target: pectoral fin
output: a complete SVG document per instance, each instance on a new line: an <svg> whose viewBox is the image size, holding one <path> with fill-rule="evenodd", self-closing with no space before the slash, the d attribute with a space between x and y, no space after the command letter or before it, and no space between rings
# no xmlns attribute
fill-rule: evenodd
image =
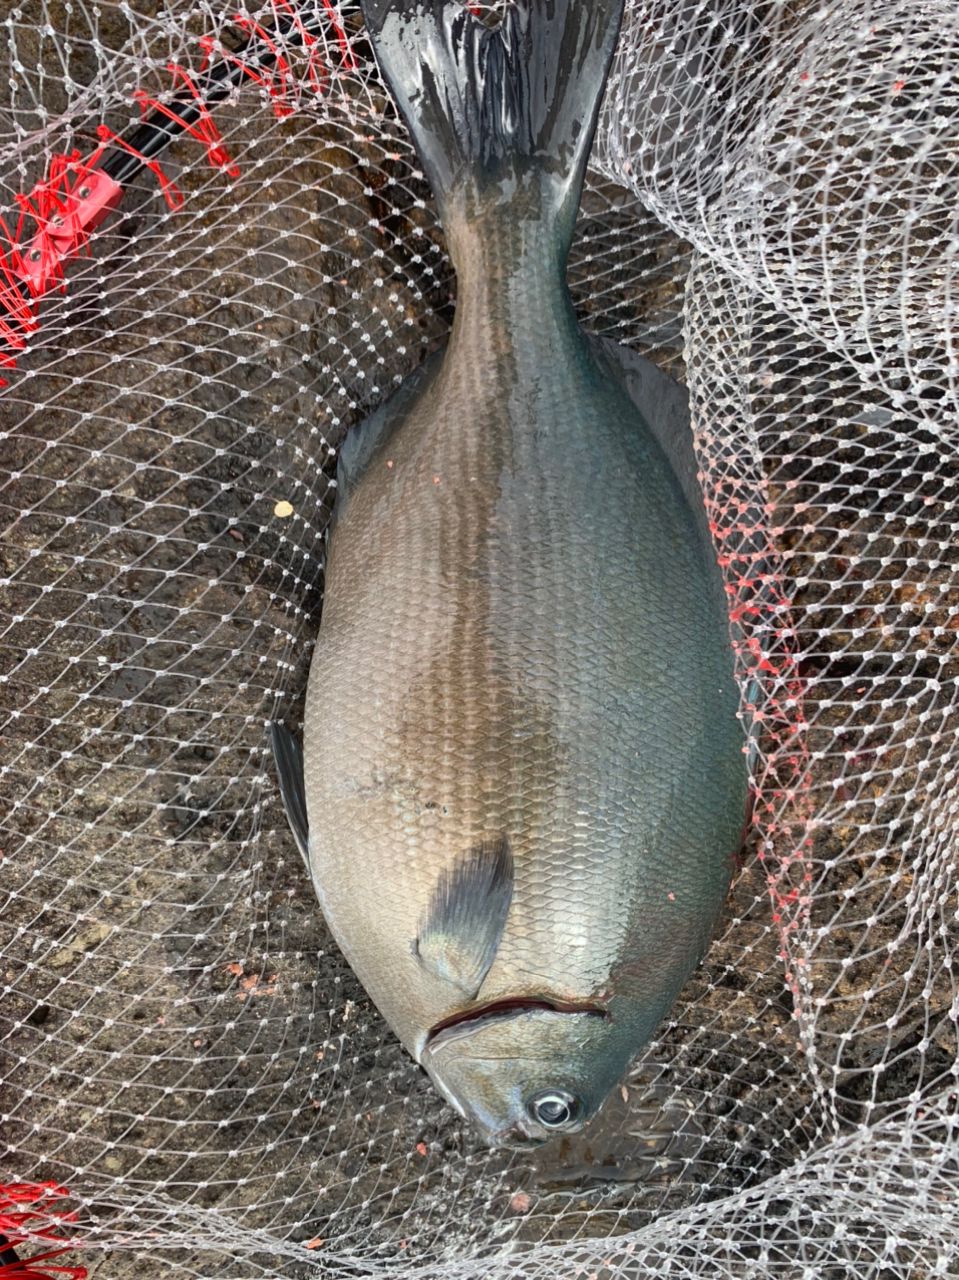
<svg viewBox="0 0 959 1280"><path fill-rule="evenodd" d="M440 877L413 948L420 962L443 980L456 986L471 998L478 991L495 957L505 926L513 889L513 862L507 837L500 836L473 847Z"/></svg>
<svg viewBox="0 0 959 1280"><path fill-rule="evenodd" d="M300 742L285 726L278 722L270 722L271 743L278 777L280 793L284 808L294 839L307 867L307 871L311 874L309 854L309 833L305 791L303 754Z"/></svg>

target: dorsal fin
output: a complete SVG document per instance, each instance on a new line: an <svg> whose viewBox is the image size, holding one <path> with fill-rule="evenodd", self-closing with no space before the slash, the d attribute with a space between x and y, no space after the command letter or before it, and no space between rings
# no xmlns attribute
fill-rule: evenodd
<svg viewBox="0 0 959 1280"><path fill-rule="evenodd" d="M699 527L702 545L708 547L714 544L702 488L698 478L699 464L695 452L688 390L643 356L608 339L590 337L590 342L600 364L607 360L621 377L628 393L665 453L682 488L691 512ZM774 599L771 568L763 559L766 496L758 479L751 486L742 474L737 499L740 504L738 555L751 562L756 602L771 605ZM758 739L762 721L744 710L744 726L747 736L747 758L750 775L754 773L758 757ZM765 694L761 681L755 676L745 688L742 701L744 709L762 704ZM731 624L732 634L740 639L738 624ZM742 447L740 441L728 445L729 452Z"/></svg>
<svg viewBox="0 0 959 1280"><path fill-rule="evenodd" d="M502 834L473 847L441 874L413 947L414 953L423 965L443 980L452 984L471 997L478 991L495 957L504 929L513 891L513 863L508 839Z"/></svg>

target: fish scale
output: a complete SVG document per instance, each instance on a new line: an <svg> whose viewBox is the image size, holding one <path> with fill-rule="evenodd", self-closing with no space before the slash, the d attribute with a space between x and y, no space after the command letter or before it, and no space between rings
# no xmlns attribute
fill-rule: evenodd
<svg viewBox="0 0 959 1280"><path fill-rule="evenodd" d="M410 125L438 200L458 281L455 318L449 345L345 442L329 553L323 617L309 681L303 749L309 868L331 931L385 1018L447 1097L493 1141L542 1141L553 1127L578 1127L594 1113L669 1007L708 942L725 894L744 819L747 777L722 586L694 482L690 442L664 438L630 394L630 355L588 340L576 320L565 283L565 264L592 126L620 14L613 0L528 0L492 32L450 3L383 3L364 6L380 65ZM547 111L522 99L526 92L547 94Z"/></svg>

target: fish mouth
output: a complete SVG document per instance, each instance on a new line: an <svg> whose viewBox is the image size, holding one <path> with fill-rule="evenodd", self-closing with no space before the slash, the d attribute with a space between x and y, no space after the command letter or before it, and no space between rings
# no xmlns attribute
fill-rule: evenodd
<svg viewBox="0 0 959 1280"><path fill-rule="evenodd" d="M424 1043L423 1054L430 1052L440 1046L472 1033L479 1027L514 1018L532 1010L544 1011L554 1013L587 1015L609 1020L610 1014L603 1005L594 1001L566 1001L550 998L507 997L467 1009L451 1015L437 1023L429 1031Z"/></svg>

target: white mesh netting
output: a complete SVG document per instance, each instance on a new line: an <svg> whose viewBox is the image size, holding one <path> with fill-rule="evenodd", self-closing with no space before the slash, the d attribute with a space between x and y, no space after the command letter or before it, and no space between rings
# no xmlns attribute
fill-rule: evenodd
<svg viewBox="0 0 959 1280"><path fill-rule="evenodd" d="M69 1187L71 1262L98 1276L271 1277L777 1277L781 1280L884 1280L959 1275L956 832L959 827L959 551L958 463L959 17L952 0L643 0L630 4L598 135L570 273L585 325L641 350L688 383L708 502L736 614L751 627L739 674L763 676L758 791L752 836L717 941L625 1085L589 1132L531 1156L485 1150L393 1040L330 940L278 804L265 727L274 714L296 721L320 605L321 553L337 444L444 335L451 315L449 271L429 192L372 62L357 9L314 1L324 31L307 50L290 39L280 72L245 84L212 113L236 176L187 135L159 157L164 181L145 170L46 299L1 401L2 895L3 1179ZM94 152L99 123L121 133L140 117L135 91L163 100L203 59L202 37L233 38L236 10L170 0L3 0L0 178L12 238L18 205L63 154ZM245 10L266 32L291 9Z"/></svg>

